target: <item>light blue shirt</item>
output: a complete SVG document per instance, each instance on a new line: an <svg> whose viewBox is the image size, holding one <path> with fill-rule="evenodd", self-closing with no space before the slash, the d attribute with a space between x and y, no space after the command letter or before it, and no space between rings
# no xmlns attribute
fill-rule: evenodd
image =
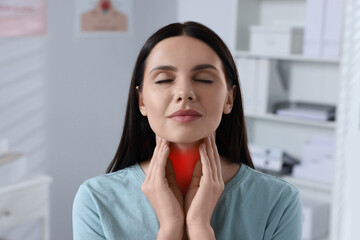
<svg viewBox="0 0 360 240"><path fill-rule="evenodd" d="M300 198L297 189L283 180L256 171L245 165L241 165L239 171L226 185L212 216L211 224L217 239L262 240L301 240L302 224L302 211ZM74 240L127 239L140 240L155 240L159 229L159 223L156 215L150 203L140 189L145 178L145 174L138 163L125 169L112 173L101 175L88 180L81 185L75 197L73 208L73 232Z"/></svg>

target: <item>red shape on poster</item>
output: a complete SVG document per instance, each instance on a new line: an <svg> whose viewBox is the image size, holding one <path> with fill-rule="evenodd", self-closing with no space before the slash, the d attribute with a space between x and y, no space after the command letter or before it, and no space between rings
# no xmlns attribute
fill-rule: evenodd
<svg viewBox="0 0 360 240"><path fill-rule="evenodd" d="M102 9L105 11L109 10L110 6L110 2L108 1L103 1L102 4Z"/></svg>

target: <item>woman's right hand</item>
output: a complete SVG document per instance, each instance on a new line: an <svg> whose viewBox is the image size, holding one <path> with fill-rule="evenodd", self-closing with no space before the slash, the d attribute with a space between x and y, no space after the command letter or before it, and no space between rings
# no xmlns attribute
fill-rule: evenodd
<svg viewBox="0 0 360 240"><path fill-rule="evenodd" d="M184 226L183 197L177 185L173 168L170 160L167 159L170 151L169 146L169 142L156 136L156 145L148 170L145 180L142 185L141 189L153 207L160 223L160 229L158 235L158 239L162 238L165 239L182 239Z"/></svg>

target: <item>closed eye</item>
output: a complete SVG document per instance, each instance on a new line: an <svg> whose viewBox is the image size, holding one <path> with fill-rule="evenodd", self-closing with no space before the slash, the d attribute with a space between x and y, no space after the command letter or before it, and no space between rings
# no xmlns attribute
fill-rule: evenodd
<svg viewBox="0 0 360 240"><path fill-rule="evenodd" d="M161 80L154 82L157 84L159 84L171 82L174 80L171 79L164 79L166 80Z"/></svg>
<svg viewBox="0 0 360 240"><path fill-rule="evenodd" d="M194 81L203 83L210 84L214 82L212 80L198 79L194 79ZM173 79L164 79L166 80L161 80L154 82L157 84L168 83L173 81Z"/></svg>
<svg viewBox="0 0 360 240"><path fill-rule="evenodd" d="M211 80L199 79L195 79L195 81L204 83L209 84L213 83L213 81Z"/></svg>

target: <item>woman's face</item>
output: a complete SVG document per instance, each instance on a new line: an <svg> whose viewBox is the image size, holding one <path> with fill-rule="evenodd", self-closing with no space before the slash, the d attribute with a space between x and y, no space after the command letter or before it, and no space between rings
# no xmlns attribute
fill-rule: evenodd
<svg viewBox="0 0 360 240"><path fill-rule="evenodd" d="M233 101L233 89L228 90L227 83L221 60L215 52L205 43L197 39L186 36L179 36L165 39L158 43L152 50L147 59L144 73L143 86L142 90L139 94L139 107L142 115L147 116L150 125L155 134L171 142L182 144L191 144L200 140L216 130L220 123L223 113L227 114L231 112ZM184 112L177 116L172 115L179 110L194 110L199 114Z"/></svg>

